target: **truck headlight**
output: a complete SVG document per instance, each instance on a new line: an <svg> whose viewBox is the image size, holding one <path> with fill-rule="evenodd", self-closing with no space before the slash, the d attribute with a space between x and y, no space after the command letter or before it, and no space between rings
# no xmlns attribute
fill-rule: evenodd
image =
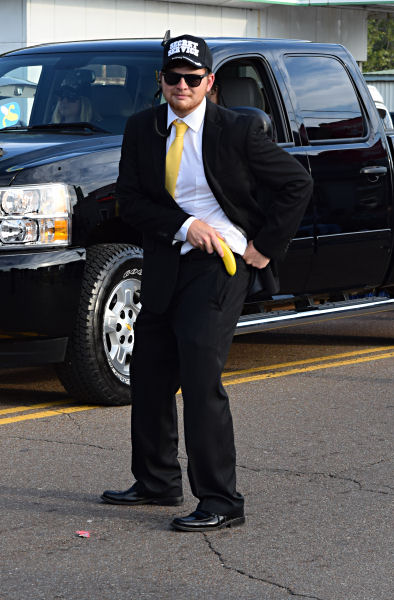
<svg viewBox="0 0 394 600"><path fill-rule="evenodd" d="M56 245L67 245L70 241L70 198L69 189L65 184L51 184L24 186L13 186L6 188L0 188L0 246L11 245L35 245L39 246Z"/></svg>

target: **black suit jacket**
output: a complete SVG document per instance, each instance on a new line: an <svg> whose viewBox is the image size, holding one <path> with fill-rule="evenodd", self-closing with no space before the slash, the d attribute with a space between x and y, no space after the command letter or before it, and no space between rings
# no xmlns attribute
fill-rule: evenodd
<svg viewBox="0 0 394 600"><path fill-rule="evenodd" d="M297 230L312 192L312 179L298 161L267 138L259 118L234 112L207 101L206 113L204 122L202 152L205 174L209 185L216 199L230 220L245 231L248 239L252 239L257 250L271 259L282 259L291 239ZM143 234L144 263L141 300L148 309L158 313L165 311L171 298L176 280L179 261L179 244L173 245L174 235L190 215L183 211L165 189L165 169L167 114L167 104L131 116L127 123L124 136L116 191L122 219L133 227L141 230Z"/></svg>

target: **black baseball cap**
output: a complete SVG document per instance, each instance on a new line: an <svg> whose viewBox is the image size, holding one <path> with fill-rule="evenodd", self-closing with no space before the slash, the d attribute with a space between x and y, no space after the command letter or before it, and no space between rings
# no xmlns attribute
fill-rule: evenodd
<svg viewBox="0 0 394 600"><path fill-rule="evenodd" d="M181 60L189 63L197 69L202 68L207 68L210 72L212 69L212 54L204 39L187 34L169 39L164 46L163 59L163 64L162 69L163 71L170 66L172 61Z"/></svg>
<svg viewBox="0 0 394 600"><path fill-rule="evenodd" d="M57 90L57 91L56 95L60 98L64 98L65 97L71 100L75 100L79 98L83 94L82 89L76 86L68 85L61 85Z"/></svg>

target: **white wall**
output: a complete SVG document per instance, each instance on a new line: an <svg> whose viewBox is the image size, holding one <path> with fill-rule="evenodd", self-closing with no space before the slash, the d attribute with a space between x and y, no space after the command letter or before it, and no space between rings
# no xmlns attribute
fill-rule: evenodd
<svg viewBox="0 0 394 600"><path fill-rule="evenodd" d="M212 0L207 0L208 5L156 0L0 0L0 51L47 42L108 38L137 37L161 37L168 28L173 36L188 32L203 36L228 36L298 38L314 41L339 42L348 47L358 61L366 59L366 25L367 11L347 8L303 7L271 5L262 4L260 8L240 8L215 6Z"/></svg>
<svg viewBox="0 0 394 600"><path fill-rule="evenodd" d="M271 37L305 39L322 42L339 43L347 47L358 61L364 61L367 57L367 11L361 10L344 8L307 7L301 7L272 5L265 7L262 11L263 15L262 22L262 36Z"/></svg>
<svg viewBox="0 0 394 600"><path fill-rule="evenodd" d="M257 18L258 10L239 8L230 8L169 2L141 0L27 0L27 45L51 41L65 41L85 39L146 37L162 37L166 29L170 29L173 36L187 32L202 36L219 35L242 36L257 36Z"/></svg>
<svg viewBox="0 0 394 600"><path fill-rule="evenodd" d="M20 47L26 45L25 24L25 6L26 0L0 0L0 53L15 49Z"/></svg>

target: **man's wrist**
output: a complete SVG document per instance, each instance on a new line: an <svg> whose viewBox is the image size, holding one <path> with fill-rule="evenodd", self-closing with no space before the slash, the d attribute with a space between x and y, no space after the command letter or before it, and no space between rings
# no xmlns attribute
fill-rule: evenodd
<svg viewBox="0 0 394 600"><path fill-rule="evenodd" d="M189 228L192 222L196 220L196 217L190 216L192 217L187 218L180 228L175 234L174 239L177 241L186 241Z"/></svg>

